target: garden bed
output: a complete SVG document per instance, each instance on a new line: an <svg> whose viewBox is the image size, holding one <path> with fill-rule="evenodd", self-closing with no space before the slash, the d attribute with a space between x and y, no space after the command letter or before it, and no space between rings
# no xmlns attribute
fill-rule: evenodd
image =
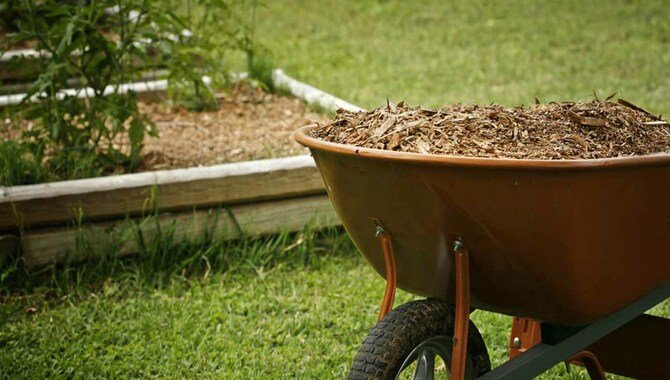
<svg viewBox="0 0 670 380"><path fill-rule="evenodd" d="M147 139L143 150L141 171L204 166L232 162L299 155L307 153L306 149L296 143L292 137L294 131L301 126L314 122L326 120L326 116L312 111L299 99L268 93L259 88L241 83L234 86L231 93L218 96L219 107L216 111L193 112L183 108L155 102L143 103L139 106L150 115L157 127L158 137Z"/></svg>
<svg viewBox="0 0 670 380"><path fill-rule="evenodd" d="M138 172L169 169L208 166L225 163L307 154L307 150L295 142L291 135L297 128L315 122L327 121L327 116L314 111L301 100L287 95L280 95L267 92L246 82L237 82L229 93L221 93L217 95L218 109L206 111L192 111L183 107L172 105L155 97L146 96L138 105L141 111L149 116L156 126L157 137L146 137ZM0 130L0 138L7 140L15 138L23 131L19 129ZM21 125L25 130L31 127L32 123L24 120ZM78 122L76 114L71 122ZM128 143L124 141L118 141L120 145Z"/></svg>
<svg viewBox="0 0 670 380"><path fill-rule="evenodd" d="M212 215L220 215L223 221L219 221L214 231L217 236L232 238L248 234L270 233L299 229L309 223L317 227L339 224L326 195L324 186L312 159L306 155L255 161L245 161L200 167L152 171L156 166L176 167L189 165L200 152L196 143L202 137L207 148L202 155L203 162L214 163L217 159L244 160L255 155L251 147L258 135L249 130L254 125L266 128L270 120L275 120L277 150L256 151L260 155L289 155L302 151L292 140L291 131L300 124L309 120L306 116L323 117L305 110L302 100L330 112L340 107L352 110L361 109L291 77L276 69L273 74L274 86L298 98L266 94L244 87L239 88L230 96L221 96L222 107L233 112L234 104L242 105L239 115L230 117L232 133L220 141L208 136L218 134L221 128L214 121L222 110L213 113L181 114L179 122L162 126L164 141L177 142L190 137L190 158L180 158L176 151L167 156L179 158L171 162L164 156L152 163L152 151L160 151L159 145L147 144L145 172L23 186L3 187L0 196L0 230L6 233L0 244L11 250L19 244L24 260L31 266L44 264L63 259L78 248L81 236L102 244L112 237L123 238L128 235L124 230L130 223L150 236L157 225L179 224L176 237L196 240L210 231ZM281 109L283 116L272 119L256 117L273 109ZM177 134L165 132L169 128L177 129L185 120L192 131ZM119 254L133 253L133 243L122 243ZM148 107L157 107L154 117L168 111L159 105L144 104ZM248 148L239 152L233 145ZM201 126L209 118L210 126ZM241 123L232 123L232 119L245 121ZM159 224L147 222L155 219ZM156 88L147 84L146 89Z"/></svg>

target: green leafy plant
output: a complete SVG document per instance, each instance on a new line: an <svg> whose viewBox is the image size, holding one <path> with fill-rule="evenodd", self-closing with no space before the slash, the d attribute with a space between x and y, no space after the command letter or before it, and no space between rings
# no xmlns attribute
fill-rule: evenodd
<svg viewBox="0 0 670 380"><path fill-rule="evenodd" d="M247 5L246 1L212 0L187 1L186 8L168 6L164 0L110 0L94 1L73 0L53 1L21 0L12 4L13 26L15 30L8 45L30 42L44 53L38 60L40 74L29 89L12 127L24 131L13 147L28 150L31 162L19 165L3 164L0 169L9 172L0 179L3 185L29 183L44 175L24 176L11 170L36 163L55 180L98 176L106 173L131 171L139 167L144 137L157 134L150 117L138 107L137 94L122 89L122 84L134 81L149 70L158 68L167 69L169 97L178 105L197 110L216 108L217 104L214 90L230 82L230 66L226 55L232 50L248 54L251 76L269 78L269 61L252 59L260 49L253 39L253 26L248 26L233 9ZM71 87L74 79L80 88L76 94L62 91ZM9 153L7 145L0 147Z"/></svg>
<svg viewBox="0 0 670 380"><path fill-rule="evenodd" d="M38 50L45 52L40 59L41 73L31 86L25 99L25 111L19 115L31 122L31 128L25 129L20 143L27 146L35 159L62 179L92 176L116 170L131 170L138 166L144 135L156 133L150 118L138 109L136 93L130 92L124 94L119 91L120 85L136 79L144 71L159 64L146 45L146 41L165 39L178 24L161 15L163 11L155 2L134 0L122 1L66 1L62 2L23 0L14 6L17 32L12 38L16 41L35 40ZM75 94L64 94L62 90L70 87L71 78L77 79L86 95L82 100ZM30 98L37 99L36 103L27 103ZM160 19L162 23L158 25L153 19Z"/></svg>
<svg viewBox="0 0 670 380"><path fill-rule="evenodd" d="M258 85L268 91L276 91L272 78L272 71L274 67L274 63L271 58L270 53L267 48L259 43L256 37L257 12L257 8L264 5L256 0L251 0L251 10L250 21L248 24L242 23L245 27L245 32L239 40L239 49L245 53L249 77Z"/></svg>
<svg viewBox="0 0 670 380"><path fill-rule="evenodd" d="M165 2L146 0L109 1L91 2L74 0L50 1L20 0L0 9L6 30L11 30L10 38L2 43L0 51L15 46L30 45L45 53L37 61L31 60L30 67L38 66L39 75L33 83L22 105L2 112L4 120L0 153L0 185L28 184L56 180L98 176L110 172L131 171L138 166L144 136L156 134L153 123L138 107L136 94L132 92L119 93L120 85L134 80L150 69L167 68L169 81L168 95L177 104L195 110L211 109L217 106L214 90L231 83L229 55L245 55L251 80L266 89L271 89L271 62L267 51L254 38L257 1L197 0L180 3L182 7L165 6ZM17 71L26 67L27 61L16 58L9 67ZM81 88L79 94L63 93L64 89L73 87L73 82ZM84 99L77 98L84 90L86 94ZM251 13L244 11L250 3Z"/></svg>
<svg viewBox="0 0 670 380"><path fill-rule="evenodd" d="M215 89L227 86L231 81L230 71L236 58L240 53L246 57L249 76L263 84L269 79L271 84L271 70L266 67L271 64L266 50L256 40L254 35L257 0L188 0L180 2L184 7L177 13L184 27L178 38L188 42L180 44L160 44L164 54L170 57L168 61L169 71L169 95L176 104L195 110L211 109L216 107ZM263 60L254 60L261 55Z"/></svg>
<svg viewBox="0 0 670 380"><path fill-rule="evenodd" d="M42 169L39 161L31 151L28 146L20 142L8 140L10 141L0 141L0 185L9 185L17 183L29 184L47 181L50 179L49 172Z"/></svg>

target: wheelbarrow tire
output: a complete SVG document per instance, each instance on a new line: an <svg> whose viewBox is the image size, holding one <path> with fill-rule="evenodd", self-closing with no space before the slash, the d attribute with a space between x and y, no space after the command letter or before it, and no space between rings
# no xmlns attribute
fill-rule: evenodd
<svg viewBox="0 0 670 380"><path fill-rule="evenodd" d="M430 298L404 304L393 310L378 322L364 341L353 361L349 375L349 379L394 379L398 373L403 363L416 347L428 339L437 336L453 336L455 317L455 307L437 299ZM490 371L491 367L489 355L484 340L475 325L470 320L468 338L468 357L472 364L474 374L477 378ZM445 363L448 367L451 363Z"/></svg>

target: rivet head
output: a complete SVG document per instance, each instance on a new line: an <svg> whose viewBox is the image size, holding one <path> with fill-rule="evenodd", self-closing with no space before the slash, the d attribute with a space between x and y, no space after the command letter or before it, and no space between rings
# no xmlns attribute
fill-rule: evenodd
<svg viewBox="0 0 670 380"><path fill-rule="evenodd" d="M521 341L519 337L514 337L513 342L513 347L518 349L519 348L521 347Z"/></svg>
<svg viewBox="0 0 670 380"><path fill-rule="evenodd" d="M378 237L379 237L384 234L385 231L384 231L383 227L379 226L377 226L375 232L375 236Z"/></svg>
<svg viewBox="0 0 670 380"><path fill-rule="evenodd" d="M463 247L463 243L461 238L459 237L454 241L454 245L453 250L456 251L462 248Z"/></svg>

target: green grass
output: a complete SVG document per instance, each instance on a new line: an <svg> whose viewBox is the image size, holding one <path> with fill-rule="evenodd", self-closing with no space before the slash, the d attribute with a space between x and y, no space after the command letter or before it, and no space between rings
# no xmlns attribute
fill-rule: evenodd
<svg viewBox="0 0 670 380"><path fill-rule="evenodd" d="M123 259L113 258L49 268L36 273L19 267L3 284L0 302L0 374L6 378L88 377L247 378L342 378L359 345L375 321L384 282L356 251L347 236L337 229L316 233L308 230L298 234L283 234L267 238L249 238L237 242L203 241L199 243L162 246L148 242L146 251L135 257ZM510 317L478 311L472 316L485 338L494 366L506 360ZM558 365L542 378L572 379L585 378L584 371L576 370L569 375ZM405 303L415 297L400 290L395 304ZM670 315L670 304L666 303L660 314Z"/></svg>
<svg viewBox="0 0 670 380"><path fill-rule="evenodd" d="M60 266L35 273L3 266L0 308L0 378L75 377L336 378L342 378L359 344L373 325L384 283L340 232L330 231L312 238L285 234L269 239L246 240L236 243L208 242L192 245L166 245L154 240L139 257ZM274 54L274 62L290 74L367 108L383 104L387 97L431 107L451 102L496 102L508 105L530 103L536 96L542 101L589 98L594 90L600 97L615 93L656 113L670 114L670 9L663 1L633 2L614 1L475 2L325 1L315 2L289 1L269 2L258 11L258 37ZM472 316L485 337L494 366L506 360L510 317L479 311ZM546 379L587 378L582 370L567 374L561 365L542 377ZM670 316L669 301L654 310L656 315ZM397 303L413 299L409 294L400 292Z"/></svg>
<svg viewBox="0 0 670 380"><path fill-rule="evenodd" d="M670 9L666 1L548 1L428 1L419 3L402 1L347 1L326 0L315 2L289 0L268 3L258 11L258 38L274 52L276 64L295 76L363 107L375 107L385 103L387 97L397 101L405 99L411 104L434 106L455 102L500 103L506 105L530 104L536 96L542 101L591 98L593 90L602 98L614 93L657 113L670 114L670 22Z"/></svg>
<svg viewBox="0 0 670 380"><path fill-rule="evenodd" d="M32 183L45 182L50 179L47 170L42 167L37 159L25 145L16 141L4 140L0 142L0 186L9 186L15 184L28 184Z"/></svg>

